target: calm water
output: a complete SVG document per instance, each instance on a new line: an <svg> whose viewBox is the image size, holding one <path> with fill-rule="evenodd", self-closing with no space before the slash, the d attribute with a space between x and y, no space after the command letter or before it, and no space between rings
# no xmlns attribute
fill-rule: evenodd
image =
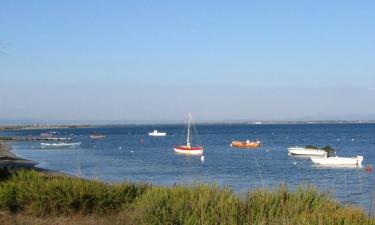
<svg viewBox="0 0 375 225"><path fill-rule="evenodd" d="M321 191L329 192L343 203L353 203L368 209L373 198L375 181L373 173L365 173L363 168L373 163L375 159L375 124L347 124L325 125L310 124L312 125L197 125L199 136L205 148L205 161L201 162L200 157L179 155L173 152L172 146L183 143L185 137L183 133L183 126L176 125L103 127L83 129L62 129L56 130L59 136L71 135L77 141L81 141L82 145L78 148L70 149L41 149L39 142L24 142L14 143L14 152L24 157L40 162L39 167L62 171L68 173L89 178L98 178L105 181L116 182L126 180L148 182L160 185L172 185L178 183L206 182L230 187L237 192L242 193L250 189L262 187L272 188L276 187L281 183L286 183L292 190L299 185L307 185L311 184L318 187ZM288 156L286 147L296 145L303 146L308 144L321 145L330 145L335 148L339 156L352 156L363 155L365 160L362 168L333 168L321 167L313 165L308 158ZM256 150L243 150L230 148L229 143L233 140L243 140L260 138L264 143L264 147ZM14 135L36 135L50 130L30 130L7 133ZM166 137L150 137L146 134L156 129L169 133ZM96 132L106 135L105 140L91 140L88 135ZM139 142L143 138L143 145Z"/></svg>

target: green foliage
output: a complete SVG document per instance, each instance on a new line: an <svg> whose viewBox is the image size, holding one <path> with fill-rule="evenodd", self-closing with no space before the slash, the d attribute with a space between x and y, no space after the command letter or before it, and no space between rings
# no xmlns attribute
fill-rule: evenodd
<svg viewBox="0 0 375 225"><path fill-rule="evenodd" d="M322 224L374 224L374 221L370 221L367 217L364 212L354 208L340 206L338 203L330 199L330 197L320 193L315 189L311 187L303 188L299 188L294 192L289 192L285 186L280 186L277 190L273 191L265 190L259 190L248 193L245 203L245 214L243 215L246 219L245 224Z"/></svg>
<svg viewBox="0 0 375 225"><path fill-rule="evenodd" d="M53 214L54 215L78 213L87 214L97 213L95 214L104 214L108 212L115 212L122 208L125 204L129 204L137 197L143 193L150 186L142 184L138 184L124 183L116 185L109 185L104 183L60 176L43 176L34 171L20 171L13 173L11 178L6 181L0 183L0 207L12 211L26 208L34 214L39 215Z"/></svg>
<svg viewBox="0 0 375 225"><path fill-rule="evenodd" d="M161 187L153 187L149 185L125 183L121 184L107 184L99 182L61 176L47 176L31 171L12 172L9 178L0 182L0 209L14 213L32 215L37 217L52 216L93 215L102 218L111 218L112 222L123 220L127 224L225 224L297 225L320 224L342 225L361 224L375 225L375 220L367 216L362 209L341 205L327 196L310 187L289 191L285 186L281 186L274 190L255 190L248 193L242 198L235 194L230 189L214 186L204 185Z"/></svg>
<svg viewBox="0 0 375 225"><path fill-rule="evenodd" d="M196 185L198 186L185 187L181 186L169 187L170 188L161 187L149 189L146 193L137 200L134 206L134 219L136 224L192 224L239 224L240 199L228 189L220 189L216 186L212 187L205 185Z"/></svg>

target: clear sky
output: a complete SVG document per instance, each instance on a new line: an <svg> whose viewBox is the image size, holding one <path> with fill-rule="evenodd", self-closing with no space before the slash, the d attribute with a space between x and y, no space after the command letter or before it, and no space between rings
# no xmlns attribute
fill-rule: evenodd
<svg viewBox="0 0 375 225"><path fill-rule="evenodd" d="M287 119L332 119L375 118L375 1L356 1L219 1L215 0L201 1L85 1L1 0L0 8L0 118L7 119L28 118L54 120L142 120L146 121L183 119L190 110L197 120Z"/></svg>

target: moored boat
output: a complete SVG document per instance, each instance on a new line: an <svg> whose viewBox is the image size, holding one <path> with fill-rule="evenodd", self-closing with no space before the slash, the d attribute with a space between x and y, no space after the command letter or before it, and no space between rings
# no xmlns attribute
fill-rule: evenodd
<svg viewBox="0 0 375 225"><path fill-rule="evenodd" d="M40 133L40 136L43 137L52 137L53 135L53 133Z"/></svg>
<svg viewBox="0 0 375 225"><path fill-rule="evenodd" d="M357 166L361 166L364 159L363 156L351 157L340 157L336 156L334 157L310 157L311 161L315 164L324 165L330 165L334 166L335 165L346 165L350 166L354 165Z"/></svg>
<svg viewBox="0 0 375 225"><path fill-rule="evenodd" d="M158 132L158 130L154 130L154 131L147 134L150 136L158 137L165 136L166 136L166 132Z"/></svg>
<svg viewBox="0 0 375 225"><path fill-rule="evenodd" d="M259 140L255 141L252 141L248 140L244 142L238 141L232 141L230 145L231 147L236 148L254 148L261 147L262 145L260 141Z"/></svg>
<svg viewBox="0 0 375 225"><path fill-rule="evenodd" d="M202 155L203 153L203 148L201 145L195 146L191 146L192 140L191 125L192 127L192 118L190 112L188 116L187 129L187 134L186 145L175 146L173 149L177 153L192 155Z"/></svg>
<svg viewBox="0 0 375 225"><path fill-rule="evenodd" d="M80 145L82 143L80 142L76 142L68 143L64 142L60 142L58 143L41 143L41 146L44 147L54 148L67 147L76 147Z"/></svg>
<svg viewBox="0 0 375 225"><path fill-rule="evenodd" d="M315 148L301 147L289 147L288 150L288 154L293 155L301 155L318 156L327 156L327 151L322 149Z"/></svg>
<svg viewBox="0 0 375 225"><path fill-rule="evenodd" d="M90 137L92 139L102 139L106 137L104 135L93 133L95 134L91 134Z"/></svg>

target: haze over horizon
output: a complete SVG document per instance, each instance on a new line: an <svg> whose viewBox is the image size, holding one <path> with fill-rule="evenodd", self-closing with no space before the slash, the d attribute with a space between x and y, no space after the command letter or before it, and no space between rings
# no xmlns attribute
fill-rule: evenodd
<svg viewBox="0 0 375 225"><path fill-rule="evenodd" d="M110 1L94 3L90 1L16 1L5 0L0 3L0 120L30 119L52 121L182 121L188 112L192 112L195 119L203 121L248 120L332 120L375 120L375 13L375 3L371 1L316 1L312 2L286 1L249 2L245 1L190 1L186 2L164 1Z"/></svg>

